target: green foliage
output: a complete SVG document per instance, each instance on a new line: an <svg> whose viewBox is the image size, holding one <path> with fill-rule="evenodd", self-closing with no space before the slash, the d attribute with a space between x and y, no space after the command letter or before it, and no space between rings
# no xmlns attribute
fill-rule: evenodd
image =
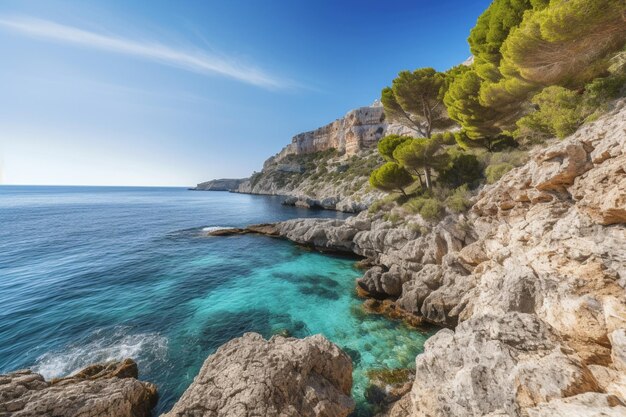
<svg viewBox="0 0 626 417"><path fill-rule="evenodd" d="M480 16L468 39L475 61L473 70L456 77L450 86L445 101L450 117L460 124L470 140L496 136L501 132L515 129L515 122L526 112L529 98L545 87L558 86L578 90L595 78L608 76L608 71L619 71L626 66L626 52L623 48L626 42L626 1L620 0L494 0L487 10ZM524 120L517 134L527 142L536 142L546 135L564 135L578 125L593 112L580 107L580 103L570 103L557 114L558 120L547 124L541 114ZM546 118L550 112L551 103L544 103ZM592 105L587 100L582 107Z"/></svg>
<svg viewBox="0 0 626 417"><path fill-rule="evenodd" d="M520 137L524 131L538 132L542 133L547 137L555 136L559 138L563 138L574 132L582 123L583 119L581 111L582 96L576 92L559 86L551 86L546 88L541 92L534 96L531 102L537 106L538 110L520 119L517 123L519 128L515 135Z"/></svg>
<svg viewBox="0 0 626 417"><path fill-rule="evenodd" d="M606 71L608 64L604 58L611 52L621 49L626 41L626 25L623 17L626 10L626 3L622 0L551 0L548 6L527 14L517 29L511 33L502 46L503 68L511 68L512 72L508 75L518 76L525 80L541 85L580 86Z"/></svg>
<svg viewBox="0 0 626 417"><path fill-rule="evenodd" d="M412 183L413 179L409 173L404 168L393 162L388 162L371 173L369 181L371 185L376 188L386 192L397 191L401 192L404 195L406 195L404 188Z"/></svg>
<svg viewBox="0 0 626 417"><path fill-rule="evenodd" d="M470 201L471 193L467 184L465 184L455 189L449 197L445 200L445 204L451 211L455 213L459 213L467 211L472 205Z"/></svg>
<svg viewBox="0 0 626 417"><path fill-rule="evenodd" d="M536 1L526 0L494 0L478 19L476 26L471 31L468 40L471 51L475 58L475 66L481 78L496 81L499 77L498 65L501 59L500 49L512 29L520 24L526 10L545 5L549 0Z"/></svg>
<svg viewBox="0 0 626 417"><path fill-rule="evenodd" d="M498 135L501 131L499 124L504 115L494 108L482 105L479 100L479 95L481 87L483 81L475 70L469 70L462 75L456 78L451 84L444 97L444 101L450 118L459 123L467 137L474 140Z"/></svg>
<svg viewBox="0 0 626 417"><path fill-rule="evenodd" d="M580 88L594 78L606 75L608 70L612 66L611 58L624 47L626 40L626 27L623 17L626 12L626 3L622 0L551 0L547 5L526 12L519 26L513 29L503 43L500 49L502 56L499 68L502 78L498 80L488 80L481 88L480 101L483 105L503 109L520 108L521 104L529 95L547 86L557 85L572 88Z"/></svg>
<svg viewBox="0 0 626 417"><path fill-rule="evenodd" d="M472 70L473 68L464 64L460 64L451 68L445 72L445 80L446 86L444 87L446 92L452 82L458 78L462 76L467 72Z"/></svg>
<svg viewBox="0 0 626 417"><path fill-rule="evenodd" d="M624 95L626 87L626 69L610 76L602 78L597 78L585 86L585 90L583 98L585 106L589 108L593 111L593 109L601 108L607 104L607 102L613 99Z"/></svg>
<svg viewBox="0 0 626 417"><path fill-rule="evenodd" d="M387 161L394 162L396 161L393 156L393 154L397 147L409 140L412 138L406 136L392 135L388 135L380 140L377 145L378 151Z"/></svg>
<svg viewBox="0 0 626 417"><path fill-rule="evenodd" d="M368 213L373 214L382 211L389 211L395 206L396 196L392 195L388 195L383 198L378 200L371 204L368 210Z"/></svg>
<svg viewBox="0 0 626 417"><path fill-rule="evenodd" d="M426 220L435 220L441 218L444 213L444 207L438 199L427 195L423 195L414 198L408 201L403 207L412 213L418 214Z"/></svg>
<svg viewBox="0 0 626 417"><path fill-rule="evenodd" d="M490 152L498 152L507 149L516 148L518 144L513 137L508 134L500 134L496 136L491 136L481 137L474 139L470 139L467 135L465 131L462 130L455 133L455 138L456 142L462 149L467 150L474 148L482 148Z"/></svg>
<svg viewBox="0 0 626 417"><path fill-rule="evenodd" d="M399 214L395 213L387 213L383 216L383 220L391 222L394 226L399 223L401 222L402 218Z"/></svg>
<svg viewBox="0 0 626 417"><path fill-rule="evenodd" d="M492 165L503 163L507 163L513 165L514 167L518 167L524 164L528 161L528 152L521 150L509 150L505 151L489 153L487 152L477 153L476 155L482 166L485 167Z"/></svg>
<svg viewBox="0 0 626 417"><path fill-rule="evenodd" d="M488 166L485 171L485 175L488 183L492 184L496 182L505 174L514 168L512 164L504 162L505 163L501 163Z"/></svg>
<svg viewBox="0 0 626 417"><path fill-rule="evenodd" d="M575 132L585 121L593 119L603 111L608 102L621 94L626 83L626 74L616 74L608 77L595 79L586 86L583 92L571 90L560 86L553 86L547 87L533 97L530 102L536 106L536 110L517 121L517 130L513 133L520 142L535 143L540 142L544 139L555 136L559 138L564 138Z"/></svg>
<svg viewBox="0 0 626 417"><path fill-rule="evenodd" d="M412 71L401 71L397 78L393 80L392 85L382 90L381 99L387 118L392 121L402 124L415 131L421 136L430 137L433 129L450 126L445 107L442 101L448 85L447 75L438 72L432 68L423 68Z"/></svg>
<svg viewBox="0 0 626 417"><path fill-rule="evenodd" d="M420 170L424 172L424 184L429 190L432 186L431 179L431 170L439 170L445 168L448 163L448 155L442 152L442 144L439 138L422 138L418 139L413 139L404 143L396 148L393 155L400 165L417 176L422 182Z"/></svg>
<svg viewBox="0 0 626 417"><path fill-rule="evenodd" d="M456 142L455 136L454 132L448 131L444 131L446 132L442 132L436 133L432 135L432 139L438 141L443 145L454 145Z"/></svg>
<svg viewBox="0 0 626 417"><path fill-rule="evenodd" d="M468 183L472 188L476 186L482 177L482 167L476 156L472 154L464 152L458 147L451 147L447 152L449 161L446 167L440 171L438 180L441 184L453 187L458 187Z"/></svg>

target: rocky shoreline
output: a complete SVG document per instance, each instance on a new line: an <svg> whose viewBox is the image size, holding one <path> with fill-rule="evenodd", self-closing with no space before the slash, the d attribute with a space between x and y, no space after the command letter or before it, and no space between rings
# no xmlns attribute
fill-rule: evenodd
<svg viewBox="0 0 626 417"><path fill-rule="evenodd" d="M415 377L408 391L380 415L389 417L464 416L626 416L626 106L622 103L605 117L580 129L571 137L534 152L526 165L511 171L494 184L483 189L466 215L450 215L435 224L417 217L399 227L380 214L361 213L345 220L300 219L239 229L216 230L213 235L259 233L282 238L320 250L360 255L370 267L356 283L366 295L417 319L445 327L427 341L424 353L416 358ZM347 416L355 405L349 397L351 383L351 363L348 355L319 335L300 340L276 336L266 342L259 335L247 334L224 345L207 359L200 373L168 416ZM0 416L145 416L157 395L154 385L136 380L136 366L124 361L124 365L97 365L67 379L49 382L27 370L0 376Z"/></svg>
<svg viewBox="0 0 626 417"><path fill-rule="evenodd" d="M300 219L283 222L270 227L270 233L319 250L353 253L367 258L372 266L357 283L372 297L391 300L407 313L446 328L427 341L425 352L416 359L416 378L411 391L388 411L388 416L483 416L626 415L626 107L621 103L611 114L581 129L570 138L533 153L529 163L506 174L498 183L484 188L468 215L450 216L435 224L421 221L421 231L406 227L396 227L380 215L371 217L365 212L346 220Z"/></svg>

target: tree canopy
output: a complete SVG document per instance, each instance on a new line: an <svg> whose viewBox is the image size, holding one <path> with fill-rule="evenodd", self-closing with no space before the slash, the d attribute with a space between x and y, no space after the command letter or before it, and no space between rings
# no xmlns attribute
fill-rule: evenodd
<svg viewBox="0 0 626 417"><path fill-rule="evenodd" d="M403 168L415 173L417 177L421 179L420 171L424 172L424 184L427 189L432 189L431 170L436 169L440 169L446 166L448 162L448 158L447 154L439 152L442 150L442 142L437 138L422 138L418 139L413 139L404 143L396 148L394 152L394 157Z"/></svg>
<svg viewBox="0 0 626 417"><path fill-rule="evenodd" d="M518 26L512 29L502 44L500 50L502 57L499 68L502 77L499 81L487 80L481 88L480 99L482 105L500 108L522 101L527 100L529 96L547 86L556 85L573 88L580 88L596 77L606 75L611 64L610 59L623 48L626 41L626 2L622 0L552 0L541 4L526 12Z"/></svg>
<svg viewBox="0 0 626 417"><path fill-rule="evenodd" d="M550 0L494 0L491 4L479 17L475 26L471 31L468 39L470 50L474 56L476 72L484 79L496 82L500 77L498 68L501 58L500 48L509 35L510 31L521 23L526 10L543 6Z"/></svg>
<svg viewBox="0 0 626 417"><path fill-rule="evenodd" d="M369 181L372 186L383 191L397 191L406 196L404 188L413 183L413 179L409 172L396 163L394 162L387 162L379 168L373 171L370 176Z"/></svg>
<svg viewBox="0 0 626 417"><path fill-rule="evenodd" d="M393 156L393 153L398 146L411 139L411 138L406 136L392 135L388 135L383 138L378 142L377 147L379 153L388 161L394 162L396 161Z"/></svg>
<svg viewBox="0 0 626 417"><path fill-rule="evenodd" d="M498 123L503 115L495 109L490 107L484 106L480 103L479 96L482 80L479 76L476 71L472 69L455 79L451 84L444 98L444 102L447 108L450 117L461 125L470 139L478 139L499 134L501 130Z"/></svg>
<svg viewBox="0 0 626 417"><path fill-rule="evenodd" d="M443 100L444 95L448 85L446 75L431 68L421 68L412 72L408 71L401 71L397 78L393 80L392 86L383 89L381 99L387 118L403 125L413 130L423 137L430 137L434 128L447 127L450 123Z"/></svg>

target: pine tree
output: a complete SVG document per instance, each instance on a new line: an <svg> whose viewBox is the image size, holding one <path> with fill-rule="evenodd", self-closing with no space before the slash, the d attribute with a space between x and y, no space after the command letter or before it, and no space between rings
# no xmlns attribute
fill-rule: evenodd
<svg viewBox="0 0 626 417"><path fill-rule="evenodd" d="M394 157L402 167L414 173L422 183L420 171L424 173L424 184L428 190L432 188L432 170L436 170L444 168L448 162L448 154L440 152L443 149L441 141L436 138L422 138L418 139L413 139L404 143L396 148L394 152Z"/></svg>
<svg viewBox="0 0 626 417"><path fill-rule="evenodd" d="M445 73L436 72L433 68L423 68L413 71L402 71L392 83L392 87L387 87L383 89L381 98L387 118L403 125L417 132L420 136L429 138L434 129L450 126L450 121L442 100L448 85Z"/></svg>
<svg viewBox="0 0 626 417"><path fill-rule="evenodd" d="M395 162L387 162L379 168L373 171L370 176L369 181L372 186L385 192L397 191L401 193L406 197L407 195L404 188L413 183L413 179L409 173Z"/></svg>

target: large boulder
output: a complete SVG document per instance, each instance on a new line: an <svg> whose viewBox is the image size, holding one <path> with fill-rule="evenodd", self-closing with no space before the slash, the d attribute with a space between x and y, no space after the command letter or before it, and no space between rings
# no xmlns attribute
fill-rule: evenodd
<svg viewBox="0 0 626 417"><path fill-rule="evenodd" d="M0 417L33 417L38 416L63 417L149 417L157 399L157 387L150 383L137 380L138 373L136 364L130 358L120 362L92 365L69 377L47 381L41 375L28 370L19 371L0 376Z"/></svg>
<svg viewBox="0 0 626 417"><path fill-rule="evenodd" d="M410 394L413 406L411 416L475 416L494 415L521 416L523 410L552 400L588 392L597 392L601 390L591 371L567 345L562 343L554 332L533 314L509 313L502 316L488 315L476 317L462 323L454 331L442 330L426 342L425 353L416 358L416 379Z"/></svg>
<svg viewBox="0 0 626 417"><path fill-rule="evenodd" d="M355 403L350 397L352 382L352 366L350 358L336 346L320 335L297 339L275 336L266 341L259 334L248 333L241 337L232 340L219 348L217 352L207 358L200 372L171 411L161 417L250 417L254 416L279 417L345 417L354 409Z"/></svg>

